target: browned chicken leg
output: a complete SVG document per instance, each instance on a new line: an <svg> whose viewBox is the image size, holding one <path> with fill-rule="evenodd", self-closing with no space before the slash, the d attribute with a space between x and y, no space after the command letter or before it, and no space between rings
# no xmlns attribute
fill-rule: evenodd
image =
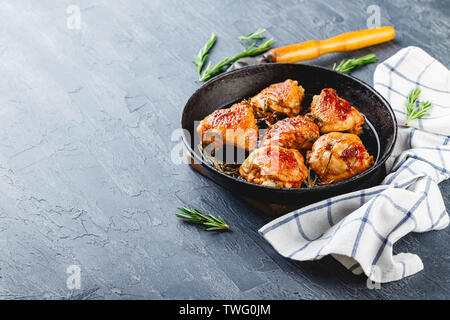
<svg viewBox="0 0 450 320"><path fill-rule="evenodd" d="M273 84L263 90L258 94L250 99L250 103L257 109L262 112L273 111L291 116L299 115L301 108L301 102L304 97L304 90L302 86L298 85L298 82L289 79L281 83Z"/></svg>
<svg viewBox="0 0 450 320"><path fill-rule="evenodd" d="M253 110L249 103L245 101L235 104L229 108L217 110L203 119L197 128L197 132L201 138L203 144L206 145L213 143L218 146L225 144L233 145L246 150L252 150L256 147L258 135L257 121L254 116Z"/></svg>
<svg viewBox="0 0 450 320"><path fill-rule="evenodd" d="M278 145L285 148L304 149L310 148L315 140L319 137L319 128L315 123L302 116L295 116L297 117L286 118L277 122L267 130L261 143L261 146L272 145Z"/></svg>
<svg viewBox="0 0 450 320"><path fill-rule="evenodd" d="M239 170L241 176L249 182L266 186L285 188L300 188L303 181L306 179L308 171L304 163L304 158L298 150L292 149L287 149L276 146L267 146L257 149L251 153L241 166Z"/></svg>
<svg viewBox="0 0 450 320"><path fill-rule="evenodd" d="M340 131L338 132L347 131L356 134L360 134L362 130L362 126L365 121L364 117L353 107L352 107L348 101L338 96L335 90L331 88L322 89L321 95L314 95L311 105L311 111L309 115L316 119L322 133L326 133Z"/></svg>
<svg viewBox="0 0 450 320"><path fill-rule="evenodd" d="M307 152L307 160L310 166L318 175L324 184L328 184L341 181L347 179L364 171L370 167L374 162L373 157L369 155L360 139L357 135L346 133L333 132L321 136L313 145L312 150Z"/></svg>

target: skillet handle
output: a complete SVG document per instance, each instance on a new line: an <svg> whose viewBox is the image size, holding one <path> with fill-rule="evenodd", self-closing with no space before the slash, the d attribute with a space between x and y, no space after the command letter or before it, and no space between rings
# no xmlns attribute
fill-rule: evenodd
<svg viewBox="0 0 450 320"><path fill-rule="evenodd" d="M268 52L268 57L272 62L289 63L313 59L327 53L338 52L345 52L359 49L389 41L395 37L395 29L390 26L385 26L378 28L368 29L341 34L331 38L319 41L315 40L308 41L301 43L273 49Z"/></svg>

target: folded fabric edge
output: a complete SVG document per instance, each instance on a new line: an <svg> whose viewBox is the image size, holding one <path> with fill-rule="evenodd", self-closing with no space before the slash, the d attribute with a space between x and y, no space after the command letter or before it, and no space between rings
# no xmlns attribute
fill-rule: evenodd
<svg viewBox="0 0 450 320"><path fill-rule="evenodd" d="M394 264L400 264L402 268L400 270L395 268L382 271L377 265L372 265L365 268L356 260L344 254L330 252L329 254L340 263L348 270L357 275L365 274L369 280L375 283L386 283L399 280L415 274L424 269L424 266L422 261L418 255L410 253L399 253L393 256L393 260ZM284 253L280 251L271 239L266 237L260 233L260 234L275 250L279 254L285 258L288 258L297 261L309 261L307 260L299 260L290 258Z"/></svg>

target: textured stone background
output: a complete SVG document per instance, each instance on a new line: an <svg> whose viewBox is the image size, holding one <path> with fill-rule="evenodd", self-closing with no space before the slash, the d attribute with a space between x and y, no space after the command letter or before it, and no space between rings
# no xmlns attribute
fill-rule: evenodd
<svg viewBox="0 0 450 320"><path fill-rule="evenodd" d="M336 299L359 298L450 298L449 230L407 236L396 245L396 252L416 252L423 260L426 270L404 280L382 286L381 290L367 290L365 278L352 275L330 257L317 262L296 263L282 258L256 233L270 219L232 196L226 191L183 165L175 166L170 163L170 151L176 143L171 141L171 132L177 128L184 103L198 86L192 58L213 30L220 37L211 57L214 62L241 49L236 37L265 26L276 39L279 46L312 39L321 39L343 32L365 28L368 5L377 4L381 7L382 24L396 26L398 33L394 42L353 53L328 55L310 63L331 67L336 60L375 52L382 61L404 46L418 45L449 67L449 1L245 1L173 0L99 1L38 1L0 1L0 230L0 298L131 298L250 298L325 298ZM224 217L233 227L233 233L210 233L178 221L174 214L177 205L199 208ZM81 266L81 290L69 290L66 286L66 268L73 264ZM71 4L81 6L81 30L68 30L66 7ZM371 83L375 64L354 72L356 77ZM450 182L443 182L441 188L449 206Z"/></svg>

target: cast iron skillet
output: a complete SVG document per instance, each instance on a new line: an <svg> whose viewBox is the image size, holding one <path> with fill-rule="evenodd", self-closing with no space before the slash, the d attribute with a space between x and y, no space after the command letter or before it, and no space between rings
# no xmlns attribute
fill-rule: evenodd
<svg viewBox="0 0 450 320"><path fill-rule="evenodd" d="M350 76L317 66L298 64L289 64L273 63L243 68L219 76L209 81L196 91L188 101L183 111L181 124L185 131L183 139L188 151L214 181L238 195L260 201L288 205L304 205L341 194L373 186L379 184L385 175L385 162L391 153L397 136L397 128L395 116L388 102L370 86L359 80ZM201 120L215 110L250 97L256 94L271 84L284 81L289 78L295 80L304 87L306 96L302 103L302 108L308 108L313 95L320 93L323 88L334 88L340 96L346 99L362 113L366 118L362 140L369 152L374 156L375 164L363 173L341 182L310 188L297 188L293 189L262 186L237 179L220 172L203 159L201 153L193 140L196 134L193 122Z"/></svg>

